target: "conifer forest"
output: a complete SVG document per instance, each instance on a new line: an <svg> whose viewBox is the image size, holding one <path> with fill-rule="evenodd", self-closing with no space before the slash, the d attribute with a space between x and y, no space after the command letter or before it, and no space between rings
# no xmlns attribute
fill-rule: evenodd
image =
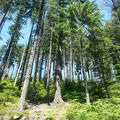
<svg viewBox="0 0 120 120"><path fill-rule="evenodd" d="M120 0L0 0L0 120L120 120Z"/></svg>

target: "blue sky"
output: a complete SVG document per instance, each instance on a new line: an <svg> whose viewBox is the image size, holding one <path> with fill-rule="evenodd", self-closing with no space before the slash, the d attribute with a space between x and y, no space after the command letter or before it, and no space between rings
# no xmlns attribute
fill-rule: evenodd
<svg viewBox="0 0 120 120"><path fill-rule="evenodd" d="M111 17L111 9L104 4L104 0L96 0L96 4L97 3L100 10L100 13L104 16L103 19L104 21L105 19L105 21L110 19ZM30 22L28 20L28 22L23 28L21 31L22 31L22 36L24 37L20 37L20 39L18 43L27 44L30 32L31 26ZM8 21L4 23L6 24L5 25L0 35L0 37L3 39L0 39L0 47L5 44L8 39L10 39L10 37L8 33L8 29L9 27L12 23Z"/></svg>

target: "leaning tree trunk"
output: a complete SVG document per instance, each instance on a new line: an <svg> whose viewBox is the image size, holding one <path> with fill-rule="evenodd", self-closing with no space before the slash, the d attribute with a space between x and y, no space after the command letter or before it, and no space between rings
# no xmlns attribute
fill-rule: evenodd
<svg viewBox="0 0 120 120"><path fill-rule="evenodd" d="M26 47L25 46L23 52L22 56L19 67L17 71L16 76L14 80L14 87L16 85L18 78L22 65L25 54Z"/></svg>
<svg viewBox="0 0 120 120"><path fill-rule="evenodd" d="M32 38L32 35L34 27L34 22L33 22L30 34L27 47L25 51L25 56L23 62L22 68L22 72L20 78L18 89L20 90L22 85L23 78L25 70L25 65L28 57L28 53L30 46Z"/></svg>
<svg viewBox="0 0 120 120"><path fill-rule="evenodd" d="M34 44L31 50L30 59L29 57L28 67L25 77L25 79L22 92L21 95L19 105L19 110L21 111L25 109L27 104L26 105L26 100L28 89L29 84L32 70L33 60L34 62L34 57L36 49L37 41L35 40Z"/></svg>
<svg viewBox="0 0 120 120"><path fill-rule="evenodd" d="M38 67L39 67L39 58L40 58L40 47L41 47L40 41L39 40L37 45L36 52L38 54L36 55L36 60L35 60L35 71L34 71L34 77L33 77L33 93L35 93L35 84L36 84L37 74L38 73ZM44 22L42 23L42 28L41 27L40 36L39 37L42 37L43 36L43 26L44 26ZM33 96L36 94L33 94ZM43 18L44 19L44 18ZM44 21L44 20L43 21Z"/></svg>
<svg viewBox="0 0 120 120"><path fill-rule="evenodd" d="M26 101L28 89L31 75L33 65L32 67L34 59L34 56L36 51L36 47L39 41L39 38L38 40L40 33L41 26L42 20L43 12L45 4L45 0L42 0L40 8L40 11L38 21L36 28L36 32L35 39L33 46L31 50L31 52L28 64L28 68L26 72L25 79L22 92L21 95L19 105L18 107L20 111L24 110L26 106Z"/></svg>

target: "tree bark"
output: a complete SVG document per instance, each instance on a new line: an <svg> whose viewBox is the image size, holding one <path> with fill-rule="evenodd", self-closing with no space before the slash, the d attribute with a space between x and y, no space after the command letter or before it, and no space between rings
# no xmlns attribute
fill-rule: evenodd
<svg viewBox="0 0 120 120"><path fill-rule="evenodd" d="M56 103L61 103L59 104L64 103L63 99L62 98L60 84L60 80L62 80L62 71L61 73L62 69L62 62L63 64L62 57L62 41L63 37L62 39L63 33L61 30L59 33L58 47L57 54L56 66L55 75L55 79L56 89L54 98L53 102Z"/></svg>
<svg viewBox="0 0 120 120"><path fill-rule="evenodd" d="M18 89L20 90L22 85L23 78L25 71L25 66L28 56L28 50L29 50L32 38L32 35L34 26L34 22L33 22L30 34L27 47L25 51L25 56L23 61L22 70L21 68L22 72L20 78Z"/></svg>
<svg viewBox="0 0 120 120"><path fill-rule="evenodd" d="M72 38L70 38L70 78L71 84L73 81L73 58L72 45Z"/></svg>
<svg viewBox="0 0 120 120"><path fill-rule="evenodd" d="M33 62L34 60L34 56L36 51L36 47L39 41L39 38L41 26L43 13L44 8L45 4L45 0L42 0L40 7L41 7L40 10L39 17L38 18L38 22L36 28L35 40L33 46L31 50L31 52L28 64L28 68L26 72L25 79L22 92L21 95L19 104L18 109L21 111L25 109L26 105L26 101L28 89L31 75Z"/></svg>
<svg viewBox="0 0 120 120"><path fill-rule="evenodd" d="M4 80L6 75L7 75L8 71L8 69L10 61L11 53L13 48L10 48L10 50L9 54L7 58L6 64L3 70L3 75L2 73L1 81Z"/></svg>
<svg viewBox="0 0 120 120"><path fill-rule="evenodd" d="M18 70L16 76L14 80L14 87L16 85L18 78L22 65L25 54L26 47L25 46L23 52L22 56Z"/></svg>
<svg viewBox="0 0 120 120"><path fill-rule="evenodd" d="M46 85L46 89L49 93L49 84L50 78L51 64L51 56L52 52L51 54L52 50L52 45L53 33L51 29L51 31L50 44L49 52L48 61L47 75L47 81Z"/></svg>
<svg viewBox="0 0 120 120"><path fill-rule="evenodd" d="M88 88L87 79L85 71L86 65L85 64L84 55L83 57L84 50L82 38L82 35L80 40L81 54L81 63L83 75L84 83L85 87L86 101L87 104L90 104L90 101Z"/></svg>
<svg viewBox="0 0 120 120"><path fill-rule="evenodd" d="M41 81L42 77L42 70L44 57L44 51L42 51L42 56L40 61L40 65L39 76L39 83Z"/></svg>
<svg viewBox="0 0 120 120"><path fill-rule="evenodd" d="M31 52L29 60L28 67L25 77L25 79L22 92L21 95L19 105L19 109L20 111L24 110L27 106L26 100L28 89L29 84L32 70L32 67L34 59L35 51L37 43L36 39L31 50Z"/></svg>

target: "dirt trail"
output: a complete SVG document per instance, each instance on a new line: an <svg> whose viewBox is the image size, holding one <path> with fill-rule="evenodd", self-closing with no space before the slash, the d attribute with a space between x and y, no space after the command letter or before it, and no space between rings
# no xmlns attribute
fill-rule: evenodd
<svg viewBox="0 0 120 120"><path fill-rule="evenodd" d="M22 119L20 120L45 120L46 118L50 118L46 120L54 120L51 118L54 118L56 120L65 120L66 108L69 104L67 103L63 105L64 104L56 104L50 103L52 104L47 105L49 104L43 104L32 106L31 106L29 110L28 108L29 113L28 116L20 118Z"/></svg>

